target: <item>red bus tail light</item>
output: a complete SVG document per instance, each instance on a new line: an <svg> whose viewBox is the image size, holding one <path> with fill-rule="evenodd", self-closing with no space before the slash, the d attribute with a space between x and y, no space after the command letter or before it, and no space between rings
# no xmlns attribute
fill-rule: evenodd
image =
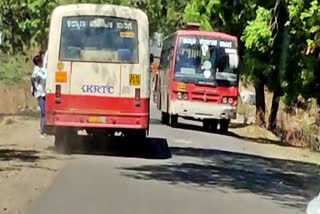
<svg viewBox="0 0 320 214"><path fill-rule="evenodd" d="M184 93L183 96L183 100L188 100L189 98L188 93Z"/></svg>
<svg viewBox="0 0 320 214"><path fill-rule="evenodd" d="M237 101L236 97L223 97L222 102L224 104L228 104L233 106L237 105Z"/></svg>
<svg viewBox="0 0 320 214"><path fill-rule="evenodd" d="M61 85L56 85L56 89L55 93L56 99L56 103L59 104L61 103Z"/></svg>
<svg viewBox="0 0 320 214"><path fill-rule="evenodd" d="M222 102L223 104L227 104L228 102L228 98L227 97L223 97Z"/></svg>
<svg viewBox="0 0 320 214"><path fill-rule="evenodd" d="M178 92L177 95L177 99L180 100L188 100L189 98L188 93Z"/></svg>
<svg viewBox="0 0 320 214"><path fill-rule="evenodd" d="M234 102L234 100L231 96L228 100L228 104L232 105Z"/></svg>
<svg viewBox="0 0 320 214"><path fill-rule="evenodd" d="M136 88L135 91L135 102L137 107L138 105L138 108L141 104L141 95L140 97L141 93L139 92L141 92L140 88Z"/></svg>

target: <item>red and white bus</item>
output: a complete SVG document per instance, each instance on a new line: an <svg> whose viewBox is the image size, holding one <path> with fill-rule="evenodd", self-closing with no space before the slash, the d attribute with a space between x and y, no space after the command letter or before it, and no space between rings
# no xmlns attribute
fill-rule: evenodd
<svg viewBox="0 0 320 214"><path fill-rule="evenodd" d="M147 15L140 10L122 6L90 4L73 5L61 6L55 9L51 18L48 53L48 76L46 88L47 93L46 102L46 125L55 129L55 141L58 149L66 147L71 136L79 130L85 130L91 134L103 131L119 131L141 137L145 137L149 126L150 69L149 54L149 27Z"/></svg>
<svg viewBox="0 0 320 214"><path fill-rule="evenodd" d="M238 88L238 75L236 71L239 63L237 38L227 34L215 32L207 32L201 31L190 24L191 29L180 30L171 35L164 40L160 61L159 73L157 92L157 107L162 113L162 122L166 124L176 125L179 117L187 119L198 120L202 121L205 129L216 130L219 124L221 132L226 132L231 119L235 119L237 112Z"/></svg>

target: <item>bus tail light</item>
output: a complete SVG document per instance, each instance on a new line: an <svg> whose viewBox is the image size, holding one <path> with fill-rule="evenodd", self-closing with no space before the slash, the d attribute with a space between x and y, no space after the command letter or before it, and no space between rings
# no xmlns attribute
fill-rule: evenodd
<svg viewBox="0 0 320 214"><path fill-rule="evenodd" d="M234 105L236 100L234 97L223 97L222 102L224 104Z"/></svg>
<svg viewBox="0 0 320 214"><path fill-rule="evenodd" d="M56 89L55 93L56 99L56 103L59 104L61 103L61 85L56 85Z"/></svg>
<svg viewBox="0 0 320 214"><path fill-rule="evenodd" d="M187 93L184 93L183 96L183 100L188 100L189 98Z"/></svg>
<svg viewBox="0 0 320 214"><path fill-rule="evenodd" d="M188 94L189 93L185 93L179 92L177 94L177 99L180 100L188 100L189 99Z"/></svg>
<svg viewBox="0 0 320 214"><path fill-rule="evenodd" d="M137 107L138 105L138 108L141 104L141 98L140 94L141 96L141 92L140 88L136 88L135 91L135 103Z"/></svg>
<svg viewBox="0 0 320 214"><path fill-rule="evenodd" d="M227 97L223 97L222 102L223 104L227 104L228 102L228 98Z"/></svg>

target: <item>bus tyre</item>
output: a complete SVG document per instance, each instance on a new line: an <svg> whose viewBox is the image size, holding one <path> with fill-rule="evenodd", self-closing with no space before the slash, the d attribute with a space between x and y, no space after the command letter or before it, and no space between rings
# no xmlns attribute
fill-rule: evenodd
<svg viewBox="0 0 320 214"><path fill-rule="evenodd" d="M218 121L219 120L211 119L213 120L206 119L204 120L203 121L203 127L206 131L215 132L217 131Z"/></svg>
<svg viewBox="0 0 320 214"><path fill-rule="evenodd" d="M220 132L223 134L227 133L228 131L229 126L230 122L230 120L220 120Z"/></svg>
<svg viewBox="0 0 320 214"><path fill-rule="evenodd" d="M62 129L58 129L55 134L55 148L58 153L65 154L70 154L72 150L72 143L74 139L73 138L73 132L72 130Z"/></svg>
<svg viewBox="0 0 320 214"><path fill-rule="evenodd" d="M204 130L209 131L210 131L210 121L208 120L203 120L203 126Z"/></svg>
<svg viewBox="0 0 320 214"><path fill-rule="evenodd" d="M170 118L168 113L164 112L162 112L161 117L161 123L167 125L169 124L169 120Z"/></svg>
<svg viewBox="0 0 320 214"><path fill-rule="evenodd" d="M145 141L147 134L146 130L130 130L132 131L128 131L126 136L128 140L134 140L136 142L140 143Z"/></svg>
<svg viewBox="0 0 320 214"><path fill-rule="evenodd" d="M214 119L210 121L210 131L215 132L217 131L217 129L219 121Z"/></svg>
<svg viewBox="0 0 320 214"><path fill-rule="evenodd" d="M171 127L176 127L178 123L178 115L171 115L170 118L170 123Z"/></svg>

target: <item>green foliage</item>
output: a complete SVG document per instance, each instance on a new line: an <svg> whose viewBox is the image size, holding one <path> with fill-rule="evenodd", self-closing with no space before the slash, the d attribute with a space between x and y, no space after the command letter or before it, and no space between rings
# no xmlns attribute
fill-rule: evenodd
<svg viewBox="0 0 320 214"><path fill-rule="evenodd" d="M23 78L24 72L24 57L19 55L15 56L11 56L1 55L0 60L0 82L1 82L8 85L17 83L18 82Z"/></svg>
<svg viewBox="0 0 320 214"><path fill-rule="evenodd" d="M245 48L251 52L262 53L264 54L270 50L273 44L273 37L272 33L271 28L269 24L271 20L271 11L261 7L259 7L256 12L256 16L255 20L251 21L249 21L247 26L244 30L243 35L240 39L245 42Z"/></svg>
<svg viewBox="0 0 320 214"><path fill-rule="evenodd" d="M49 21L51 12L58 3L54 0L3 0L0 6L0 27L2 34L2 43L0 46L0 50L5 53L12 54L23 53L30 48L33 43L38 44L43 47L46 44L47 38Z"/></svg>
<svg viewBox="0 0 320 214"><path fill-rule="evenodd" d="M217 16L223 17L222 13L221 12L221 4L220 0L194 0L190 2L189 2L186 7L184 11L185 15L184 16L184 20L186 23L189 22L195 22L200 23L201 30L202 29L208 31L213 31L213 27L212 24L214 25L213 19L211 18L215 15L219 15Z"/></svg>
<svg viewBox="0 0 320 214"><path fill-rule="evenodd" d="M287 24L290 26L290 36L292 41L290 44L290 57L291 61L290 66L291 77L287 82L288 87L286 89L286 98L288 104L293 104L299 94L306 98L316 97L319 90L317 81L315 75L317 72L315 66L317 63L317 58L313 56L316 49L319 49L320 45L319 39L320 25L320 20L319 16L320 12L320 7L317 0L290 0L288 6L289 16L290 18Z"/></svg>

